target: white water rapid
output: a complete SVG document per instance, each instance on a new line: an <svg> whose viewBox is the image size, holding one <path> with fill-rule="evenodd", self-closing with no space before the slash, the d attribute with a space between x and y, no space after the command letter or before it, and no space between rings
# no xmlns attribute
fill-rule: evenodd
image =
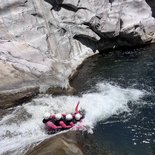
<svg viewBox="0 0 155 155"><path fill-rule="evenodd" d="M127 88L125 89L118 86L110 84L106 82L102 82L97 84L94 93L92 91L82 95L81 97L75 96L65 96L53 97L49 95L43 97L39 97L34 99L30 102L17 107L10 113L3 116L0 121L0 154L10 154L19 155L23 154L26 149L29 146L45 139L50 136L45 133L43 123L42 124L43 114L46 112L55 113L59 112L68 113L74 112L75 107L77 102L80 101L80 107L86 111L86 115L84 121L84 125L88 125L94 128L98 121L105 120L115 114L116 115L121 113L125 111L129 112L130 110L127 103L131 100L133 104L140 104L140 99L144 96L146 92L140 90Z"/></svg>

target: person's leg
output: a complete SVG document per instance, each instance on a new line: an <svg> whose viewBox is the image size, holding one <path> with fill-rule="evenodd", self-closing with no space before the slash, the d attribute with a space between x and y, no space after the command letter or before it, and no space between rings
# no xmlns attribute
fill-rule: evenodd
<svg viewBox="0 0 155 155"><path fill-rule="evenodd" d="M75 126L74 125L74 123L72 122L70 122L71 127Z"/></svg>
<svg viewBox="0 0 155 155"><path fill-rule="evenodd" d="M46 123L49 128L52 129L56 129L63 128L61 126L57 126L53 123L49 121Z"/></svg>
<svg viewBox="0 0 155 155"><path fill-rule="evenodd" d="M61 122L59 123L63 129L67 129L73 127L70 125L66 125L63 121L59 121Z"/></svg>

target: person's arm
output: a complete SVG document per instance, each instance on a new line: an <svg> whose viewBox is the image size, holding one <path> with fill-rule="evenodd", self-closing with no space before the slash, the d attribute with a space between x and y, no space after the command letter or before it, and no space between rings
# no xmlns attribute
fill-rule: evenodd
<svg viewBox="0 0 155 155"><path fill-rule="evenodd" d="M78 113L79 113L78 107L79 107L80 102L78 100L78 102L75 109L75 114Z"/></svg>
<svg viewBox="0 0 155 155"><path fill-rule="evenodd" d="M62 121L60 121L59 124L60 124L62 128L67 129L71 128L72 126L71 125L67 125Z"/></svg>
<svg viewBox="0 0 155 155"><path fill-rule="evenodd" d="M75 124L72 122L70 122L71 127L73 127Z"/></svg>
<svg viewBox="0 0 155 155"><path fill-rule="evenodd" d="M55 124L50 121L49 120L46 124L48 128L54 129L58 129L63 127L61 126L56 126Z"/></svg>

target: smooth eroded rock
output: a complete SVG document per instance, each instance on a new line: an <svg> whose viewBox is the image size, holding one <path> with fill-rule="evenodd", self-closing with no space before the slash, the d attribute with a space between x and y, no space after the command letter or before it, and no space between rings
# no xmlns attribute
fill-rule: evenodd
<svg viewBox="0 0 155 155"><path fill-rule="evenodd" d="M62 135L57 135L51 138L46 140L40 144L31 151L30 151L25 155L84 155L78 143L77 136L75 132L68 132L70 133L60 134Z"/></svg>
<svg viewBox="0 0 155 155"><path fill-rule="evenodd" d="M0 91L0 109L3 109L17 105L19 105L21 103L25 102L29 100L33 97L37 95L39 92L39 87L23 87L25 88L11 90L7 91Z"/></svg>

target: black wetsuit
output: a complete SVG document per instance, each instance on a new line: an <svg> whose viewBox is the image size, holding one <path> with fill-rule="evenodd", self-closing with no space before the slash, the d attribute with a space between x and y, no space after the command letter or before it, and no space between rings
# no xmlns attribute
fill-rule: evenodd
<svg viewBox="0 0 155 155"><path fill-rule="evenodd" d="M60 120L56 120L56 118L54 123L56 126L60 126L59 122L61 121L65 121L64 120L62 117Z"/></svg>
<svg viewBox="0 0 155 155"><path fill-rule="evenodd" d="M44 119L41 121L45 124L49 121L50 121L57 126L61 126L59 124L59 120L58 122L55 118L47 118L49 119ZM49 130L48 129L47 134L53 134L62 130L63 129L54 129L53 130Z"/></svg>
<svg viewBox="0 0 155 155"><path fill-rule="evenodd" d="M64 122L66 125L70 125L71 122L73 122L73 120L69 120L68 122L68 120L64 120Z"/></svg>
<svg viewBox="0 0 155 155"><path fill-rule="evenodd" d="M44 123L48 123L46 122L51 121L54 125L56 121L54 118L49 118L47 119L43 119L42 122Z"/></svg>
<svg viewBox="0 0 155 155"><path fill-rule="evenodd" d="M44 124L48 122L50 120L48 119L43 119L42 121Z"/></svg>

